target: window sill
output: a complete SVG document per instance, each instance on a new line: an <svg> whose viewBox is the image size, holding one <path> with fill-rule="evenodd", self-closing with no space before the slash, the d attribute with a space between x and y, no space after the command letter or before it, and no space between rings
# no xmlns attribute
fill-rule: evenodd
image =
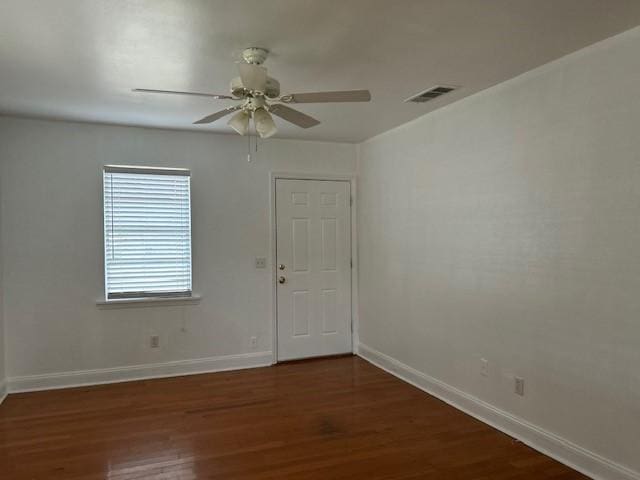
<svg viewBox="0 0 640 480"><path fill-rule="evenodd" d="M169 306L182 305L197 304L201 301L201 296L195 294L188 297L157 297L133 298L109 300L101 299L95 302L99 309L125 308L147 307L164 306Z"/></svg>

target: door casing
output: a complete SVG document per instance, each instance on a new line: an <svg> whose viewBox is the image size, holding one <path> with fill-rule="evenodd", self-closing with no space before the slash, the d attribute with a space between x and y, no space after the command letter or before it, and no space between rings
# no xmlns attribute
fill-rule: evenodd
<svg viewBox="0 0 640 480"><path fill-rule="evenodd" d="M308 180L346 181L350 182L351 190L351 204L350 208L351 230L351 315L352 337L352 352L356 354L359 341L358 332L358 299L357 294L358 290L357 233L356 208L357 184L355 175L347 174L342 175L286 172L270 172L270 206L271 256L272 318L272 364L278 363L277 350L278 346L277 315L277 268L276 261L277 257L276 198L276 179L283 179Z"/></svg>

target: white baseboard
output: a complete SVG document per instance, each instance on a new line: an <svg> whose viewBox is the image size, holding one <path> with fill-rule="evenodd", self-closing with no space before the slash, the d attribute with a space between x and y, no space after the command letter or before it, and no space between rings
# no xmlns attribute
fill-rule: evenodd
<svg viewBox="0 0 640 480"><path fill-rule="evenodd" d="M114 383L129 381L217 372L268 366L272 364L272 352L253 352L250 353L150 364L90 370L12 377L7 379L9 393L25 392Z"/></svg>
<svg viewBox="0 0 640 480"><path fill-rule="evenodd" d="M475 397L415 369L391 357L363 344L359 344L357 350L359 356L380 368L451 405L458 409L524 443L534 449L596 480L640 480L640 474L605 458L511 414L497 408Z"/></svg>

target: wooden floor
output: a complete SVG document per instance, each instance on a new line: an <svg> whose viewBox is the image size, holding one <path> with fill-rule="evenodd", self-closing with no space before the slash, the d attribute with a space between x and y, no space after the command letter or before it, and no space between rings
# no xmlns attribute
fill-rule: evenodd
<svg viewBox="0 0 640 480"><path fill-rule="evenodd" d="M8 480L32 479L181 479L267 480L296 479L374 479L500 480L505 479L566 480L587 478L536 452L358 358L350 357L280 365L275 367L44 392L11 395L0 408L0 478Z"/></svg>

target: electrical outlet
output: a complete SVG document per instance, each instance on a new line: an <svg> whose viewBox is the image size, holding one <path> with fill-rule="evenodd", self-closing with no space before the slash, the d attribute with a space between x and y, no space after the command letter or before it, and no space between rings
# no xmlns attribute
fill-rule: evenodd
<svg viewBox="0 0 640 480"><path fill-rule="evenodd" d="M160 342L159 337L158 335L152 335L150 338L150 347L153 348L157 348L160 346Z"/></svg>
<svg viewBox="0 0 640 480"><path fill-rule="evenodd" d="M250 344L252 349L255 349L257 346L257 338L256 336L252 336L250 339Z"/></svg>
<svg viewBox="0 0 640 480"><path fill-rule="evenodd" d="M263 269L266 268L266 257L256 257L255 260L255 268L259 269Z"/></svg>
<svg viewBox="0 0 640 480"><path fill-rule="evenodd" d="M489 363L487 359L481 358L480 361L481 361L480 374L485 377L489 377Z"/></svg>
<svg viewBox="0 0 640 480"><path fill-rule="evenodd" d="M524 379L520 377L515 377L514 390L516 394L520 396L524 396L524 390L525 386L524 383Z"/></svg>

